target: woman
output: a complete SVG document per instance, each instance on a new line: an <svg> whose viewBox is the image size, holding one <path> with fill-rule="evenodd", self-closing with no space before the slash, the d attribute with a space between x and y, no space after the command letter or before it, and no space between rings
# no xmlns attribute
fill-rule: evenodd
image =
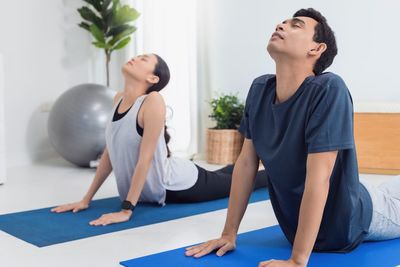
<svg viewBox="0 0 400 267"><path fill-rule="evenodd" d="M229 196L233 166L228 166L216 171L207 171L188 160L171 157L167 144L169 139L165 124L166 107L163 98L159 92L168 84L170 76L168 66L162 58L155 54L149 54L136 57L125 64L122 69L125 80L125 88L115 96L113 103L113 116L108 123L106 130L106 148L103 153L93 181L88 191L82 200L78 202L59 206L50 210L57 213L69 211L77 212L88 208L93 197L113 169L116 178L118 190L122 202L121 211L104 215L89 224L97 226L128 221L132 215L134 208L139 201L146 202L156 202L162 205L166 202L192 202L205 201ZM259 171L255 183L255 188L265 187L267 178L264 171Z"/></svg>

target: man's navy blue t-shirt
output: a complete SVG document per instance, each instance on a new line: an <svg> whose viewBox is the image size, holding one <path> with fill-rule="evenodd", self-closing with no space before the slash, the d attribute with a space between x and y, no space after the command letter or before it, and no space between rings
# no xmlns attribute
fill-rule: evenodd
<svg viewBox="0 0 400 267"><path fill-rule="evenodd" d="M281 103L275 105L276 93L276 77L272 75L264 75L254 80L247 97L244 113L239 130L246 138L251 139L257 154L263 163L269 178L269 190L271 202L278 221L287 239L293 244L298 223L300 206L304 190L306 175L306 163L308 154L329 151L338 151L337 158L331 175L329 192L314 250L319 251L330 251L345 252L353 249L362 242L368 230L372 216L372 203L369 194L363 185L359 182L358 169L353 131L353 106L351 96L343 80L338 76L332 73L325 73L320 75L307 77L292 97Z"/></svg>

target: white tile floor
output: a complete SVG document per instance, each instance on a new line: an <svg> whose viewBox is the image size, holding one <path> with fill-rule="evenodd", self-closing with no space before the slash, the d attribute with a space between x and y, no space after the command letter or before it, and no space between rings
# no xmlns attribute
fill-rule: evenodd
<svg viewBox="0 0 400 267"><path fill-rule="evenodd" d="M226 210L222 210L171 221L103 235L41 248L36 247L0 231L0 267L31 267L36 266L81 267L106 267L119 266L120 261L155 253L193 244L217 237L221 231L225 220ZM42 208L64 203L80 200L86 191L94 174L94 170L77 168L60 159L53 159L39 164L9 169L7 175L7 182L0 186L0 214ZM276 224L276 220L269 201L264 201L250 204L241 225L240 232L245 232ZM110 197L117 195L114 177L110 176L98 193L95 199ZM362 178L376 184L386 180L390 176L362 175ZM203 162L196 162L209 169L214 169L219 166L208 165Z"/></svg>

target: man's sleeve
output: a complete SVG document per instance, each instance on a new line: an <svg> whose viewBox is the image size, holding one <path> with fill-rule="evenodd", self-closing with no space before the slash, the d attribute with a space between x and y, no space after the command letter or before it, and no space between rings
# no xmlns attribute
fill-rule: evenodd
<svg viewBox="0 0 400 267"><path fill-rule="evenodd" d="M311 105L312 109L308 118L305 130L305 140L308 153L313 153L349 149L354 148L353 121L353 106L350 94L344 82L338 77L332 81L329 81L325 88L321 88Z"/></svg>
<svg viewBox="0 0 400 267"><path fill-rule="evenodd" d="M240 125L238 130L244 137L248 139L252 139L251 134L249 122L250 114L251 100L252 90L253 84L250 88L250 89L247 96L244 110Z"/></svg>

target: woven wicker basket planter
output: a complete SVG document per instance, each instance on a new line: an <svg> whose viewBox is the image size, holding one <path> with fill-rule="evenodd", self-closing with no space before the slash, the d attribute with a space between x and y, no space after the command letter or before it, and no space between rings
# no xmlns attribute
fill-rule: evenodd
<svg viewBox="0 0 400 267"><path fill-rule="evenodd" d="M242 147L244 141L243 137L237 130L225 129L207 129L207 162L214 164L234 164L238 157Z"/></svg>

